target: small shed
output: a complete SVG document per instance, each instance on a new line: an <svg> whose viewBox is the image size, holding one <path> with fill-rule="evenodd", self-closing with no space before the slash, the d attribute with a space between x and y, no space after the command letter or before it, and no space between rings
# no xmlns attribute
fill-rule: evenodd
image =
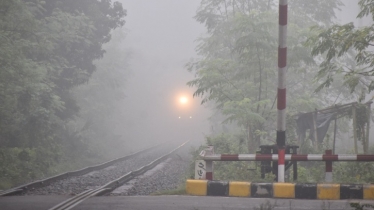
<svg viewBox="0 0 374 210"><path fill-rule="evenodd" d="M353 130L354 150L357 155L358 151L358 141L361 141L363 148L364 153L367 154L368 150L369 142L370 122L371 116L371 106L372 102L371 100L363 104L356 102L340 105L336 104L327 108L310 112L295 114L295 118L297 126L297 133L298 139L301 144L305 141L306 137L306 131L309 130L309 136L312 141L314 145L321 144L325 137L331 122L334 121L333 151L335 154L335 147L337 124L337 119L348 116L352 116L353 126Z"/></svg>

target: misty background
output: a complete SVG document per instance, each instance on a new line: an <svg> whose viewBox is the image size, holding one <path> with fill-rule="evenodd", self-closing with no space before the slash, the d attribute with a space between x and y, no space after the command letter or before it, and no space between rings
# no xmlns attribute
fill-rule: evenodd
<svg viewBox="0 0 374 210"><path fill-rule="evenodd" d="M262 144L271 144L275 142L276 118L276 86L278 26L277 18L277 1L258 1L139 0L98 1L55 0L51 1L33 0L0 0L0 9L4 10L0 15L0 56L7 65L0 66L0 83L2 87L0 106L0 188L8 188L13 185L116 158L167 140L174 143L192 140L197 147L208 140L211 144L225 145L230 149L227 153L252 153ZM334 82L315 92L327 77L318 73L321 69L320 62L326 60L323 51L312 56L310 52L319 42L308 44L305 40L330 37L318 37L318 30L309 28L319 24L328 27L336 23L342 24L353 22L359 28L370 25L372 21L370 17L355 19L359 12L358 1L343 0L344 5L338 10L339 1L301 1L293 1L290 8L289 47L289 62L287 110L289 116L333 105L372 99L369 88L359 81L370 83L371 77L326 72L335 77ZM338 122L337 152L352 152L352 117L348 115ZM354 57L358 49L353 49L337 60L343 65L357 67ZM297 143L293 120L289 119L288 142ZM183 104L179 101L181 97L186 97L189 103ZM209 16L214 17L211 25L205 24ZM196 90L200 97L192 97ZM331 141L323 146L330 147ZM310 152L319 152L310 148Z"/></svg>
<svg viewBox="0 0 374 210"><path fill-rule="evenodd" d="M192 59L198 57L195 50L198 38L206 36L206 28L193 18L200 4L201 0L181 0L177 1L169 0L150 1L144 0L133 1L129 0L120 0L127 12L126 23L124 27L116 30L122 30L127 34L122 47L130 52L129 67L132 73L126 88L126 98L123 105L126 119L123 123L125 130L124 141L128 141L133 139L137 142L160 141L171 138L190 140L197 140L203 144L205 135L211 133L212 125L221 126L219 120L209 122L208 118L214 113L207 106L200 105L201 97L194 97L192 107L181 109L176 102L180 94L188 94L191 99L195 88L188 87L186 83L194 78L194 74L187 71L185 64ZM337 13L337 22L343 24L354 21L358 26L371 23L370 18L356 19L359 10L358 1L342 0L343 6ZM352 142L342 136L339 140L344 142L342 149L350 149ZM182 121L176 118L181 115L193 115L193 120Z"/></svg>
<svg viewBox="0 0 374 210"><path fill-rule="evenodd" d="M127 34L124 43L124 47L131 52L131 58L129 64L132 74L127 86L123 109L126 114L126 120L123 124L126 131L124 140L132 143L142 142L151 143L155 141L161 141L174 139L179 141L192 140L197 140L201 142L209 131L209 125L207 119L209 115L209 110L200 105L200 98L192 98L194 90L185 84L195 76L186 70L185 65L188 61L196 56L195 50L196 44L195 40L205 32L204 27L193 19L193 17L201 1L195 0L183 0L179 1L169 0L153 1L141 0L137 1L127 0L120 1L127 10L127 14L125 27L120 30L125 30ZM181 107L178 100L181 95L188 95L191 104L187 107Z"/></svg>

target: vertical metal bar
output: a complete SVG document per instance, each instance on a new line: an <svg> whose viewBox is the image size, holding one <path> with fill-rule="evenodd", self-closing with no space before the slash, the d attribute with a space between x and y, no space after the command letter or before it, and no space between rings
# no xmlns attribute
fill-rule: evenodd
<svg viewBox="0 0 374 210"><path fill-rule="evenodd" d="M284 182L285 176L284 178L285 170L285 148L284 150L283 148L278 150L278 158L279 156L278 161L278 182Z"/></svg>
<svg viewBox="0 0 374 210"><path fill-rule="evenodd" d="M292 161L293 167L293 181L297 181L297 175L298 177L297 168L297 161ZM297 148L295 147L294 146L292 154L297 154Z"/></svg>
<svg viewBox="0 0 374 210"><path fill-rule="evenodd" d="M278 58L278 79L277 102L277 107L278 111L277 116L277 135L276 139L278 150L278 182L284 182L284 168L285 148L286 137L285 133L286 127L286 83L287 61L287 20L288 4L287 0L279 0L279 35Z"/></svg>
<svg viewBox="0 0 374 210"><path fill-rule="evenodd" d="M278 161L272 161L272 172L275 176L275 181L278 181ZM278 147L274 147L272 150L272 154L279 154L278 151Z"/></svg>
<svg viewBox="0 0 374 210"><path fill-rule="evenodd" d="M297 169L298 171L297 167L298 169L297 165L297 161L293 161L293 181L297 181L298 173L298 172Z"/></svg>
<svg viewBox="0 0 374 210"><path fill-rule="evenodd" d="M265 173L267 173L267 167L270 167L271 165L270 161L262 161L260 162L261 166L261 178L264 179L265 177ZM267 151L266 147L264 147L260 146L260 150L261 148L260 154L266 154L267 152ZM272 152L270 151L267 153L269 154ZM257 164L256 165L257 167Z"/></svg>

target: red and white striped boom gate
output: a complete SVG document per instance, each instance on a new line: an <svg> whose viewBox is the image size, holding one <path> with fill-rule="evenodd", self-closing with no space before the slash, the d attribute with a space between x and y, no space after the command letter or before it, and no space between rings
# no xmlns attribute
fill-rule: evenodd
<svg viewBox="0 0 374 210"><path fill-rule="evenodd" d="M326 154L308 154L304 155L300 154L284 154L284 161L325 161L326 166L325 173L325 182L332 182L332 161L356 161L369 162L374 161L374 155L361 155L341 154L333 155L331 150L326 150ZM278 161L278 154L213 154L209 154L204 151L200 155L201 159L206 161L206 180L213 180L213 161Z"/></svg>
<svg viewBox="0 0 374 210"><path fill-rule="evenodd" d="M347 154L343 155L338 155L316 154L310 154L306 155L296 154L285 154L285 161L366 161L371 162L369 161L374 161L374 155L351 155ZM215 155L203 156L202 159L206 161L278 161L278 154L213 154Z"/></svg>

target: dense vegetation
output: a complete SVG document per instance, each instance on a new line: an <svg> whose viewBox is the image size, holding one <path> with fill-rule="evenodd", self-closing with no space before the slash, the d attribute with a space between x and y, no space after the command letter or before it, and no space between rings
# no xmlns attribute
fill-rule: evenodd
<svg viewBox="0 0 374 210"><path fill-rule="evenodd" d="M123 34L116 30L124 25L126 12L120 3L109 0L1 0L0 8L0 190L107 158L103 153L115 156L117 150L123 150L124 144L121 138L121 129L115 126L122 115L119 108L124 97L123 89L129 74L126 62L129 56L120 45ZM215 113L211 118L213 131L206 143L215 145L217 153L254 153L260 144L275 144L276 107L278 24L278 11L277 0L202 0L195 19L206 26L207 34L200 38L197 50L200 58L187 64L187 68L197 76L187 84L197 89L193 95L202 98L202 103L209 105ZM287 143L298 144L295 129L294 114L349 101L363 102L374 88L373 76L374 56L372 52L374 24L358 28L353 23L336 25L335 13L342 5L339 0L289 1L288 43L287 120ZM255 180L260 176L255 164L238 162L231 164L217 164L215 170L217 179ZM370 172L374 168L372 163L357 165L351 163L334 164L334 169L338 172L335 180L353 182L374 182ZM319 181L323 179L323 166L318 163L300 165L299 181ZM374 0L359 0L361 11L357 17L369 16L374 21ZM329 134L320 149L306 146L308 151L318 153L332 146ZM349 132L348 118L340 123L339 133Z"/></svg>
<svg viewBox="0 0 374 210"><path fill-rule="evenodd" d="M275 144L276 117L277 63L278 31L278 1L203 0L196 14L195 19L206 26L207 35L199 39L199 45L196 50L200 58L187 64L188 69L195 74L195 79L187 84L196 88L194 96L201 97L203 104L209 104L215 111L212 117L213 133L207 137L207 143L215 146L217 153L254 153L260 144ZM354 27L353 23L341 26L336 24L335 12L343 5L339 0L323 1L325 0L301 1L290 1L288 5L288 40L287 109L287 144L298 144L293 116L300 112L312 111L336 104L354 101L362 102L373 89L372 77L374 58L368 49L372 44L374 25L360 28ZM216 163L215 169L216 179L256 180L259 176L259 170L255 164L238 163ZM344 163L335 167L341 173L337 180L371 182L373 178L362 174L357 177L357 172L364 168L374 168L371 163L358 166ZM324 180L324 169L321 163L304 163L299 169L299 180L309 182ZM322 153L324 149L331 148L331 132L319 148L304 144L303 152ZM373 0L361 0L359 4L362 10L358 17L373 15ZM351 119L348 115L345 120L340 121L339 132L346 133L351 129L347 124ZM355 170L343 172L341 168L348 166Z"/></svg>
<svg viewBox="0 0 374 210"><path fill-rule="evenodd" d="M203 58L188 64L189 70L196 72L196 79L188 83L189 85L198 88L194 95L203 97L203 103L211 103L224 117L224 122L236 122L245 132L248 152L253 152L261 143L272 142L276 120L276 109L274 105L276 99L277 75L276 67L278 38L277 6L275 1L203 1L195 19L207 26L208 36L201 38L197 51ZM317 87L311 80L315 72L316 62L310 54L310 49L301 44L308 38L310 32L308 28L318 23L331 26L334 15L334 9L339 6L339 1L314 1L313 6L299 1L290 2L288 42L288 84L287 88L288 100L288 111L289 117L301 110L307 111L323 105L329 103L328 98L323 99L322 94L316 94L313 90ZM292 136L291 131L287 139L294 141L296 137ZM305 8L315 8L306 11Z"/></svg>
<svg viewBox="0 0 374 210"><path fill-rule="evenodd" d="M73 161L78 157L93 158L101 158L97 148L105 143L101 141L106 140L108 146L119 137L106 132L105 126L109 126L106 121L115 109L107 104L114 104L122 98L120 89L124 84L118 80L125 81L128 71L123 60L112 54L122 50L117 47L120 39L114 39L115 44L104 45L111 40L113 30L123 26L126 12L120 3L109 0L51 0L47 1L37 0L1 0L0 5L0 148L0 188L7 188L37 178L50 175L81 163ZM97 125L100 118L101 127Z"/></svg>

